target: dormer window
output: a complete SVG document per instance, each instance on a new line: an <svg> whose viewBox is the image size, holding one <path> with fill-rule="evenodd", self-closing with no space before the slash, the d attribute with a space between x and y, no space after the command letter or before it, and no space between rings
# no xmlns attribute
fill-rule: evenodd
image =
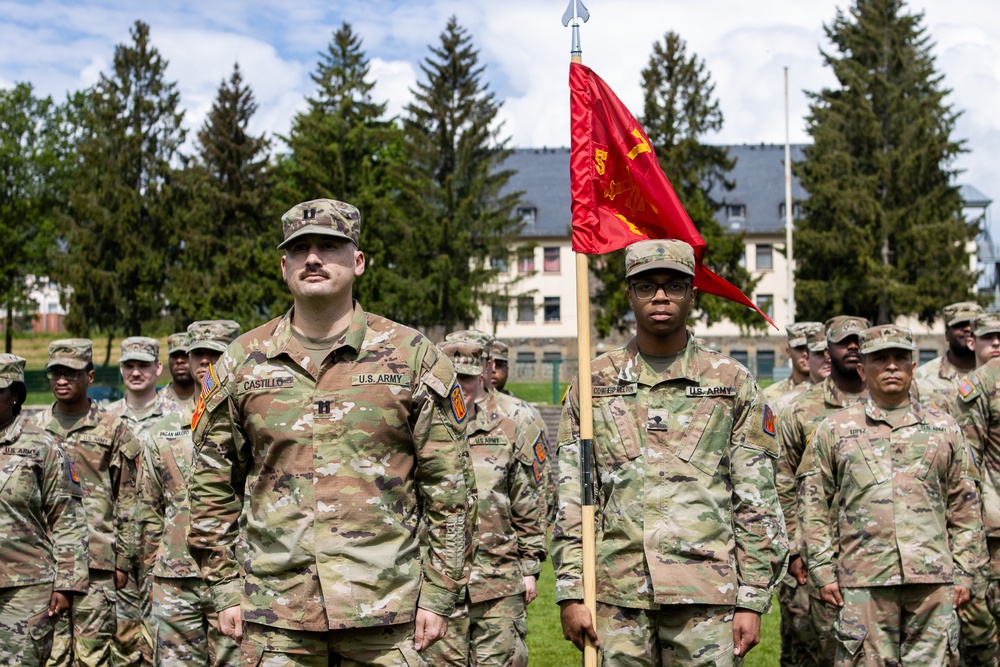
<svg viewBox="0 0 1000 667"><path fill-rule="evenodd" d="M516 214L522 222L526 224L534 224L537 220L537 208L527 206L517 208Z"/></svg>
<svg viewBox="0 0 1000 667"><path fill-rule="evenodd" d="M746 217L746 204L726 204L726 215L728 220L744 220Z"/></svg>

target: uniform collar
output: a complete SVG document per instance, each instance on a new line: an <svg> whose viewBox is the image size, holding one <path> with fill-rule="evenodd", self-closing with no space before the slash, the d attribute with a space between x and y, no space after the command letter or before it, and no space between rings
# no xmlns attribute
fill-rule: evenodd
<svg viewBox="0 0 1000 667"><path fill-rule="evenodd" d="M15 442L20 437L23 427L22 422L22 418L19 414L7 427L0 432L0 444L9 444Z"/></svg>
<svg viewBox="0 0 1000 667"><path fill-rule="evenodd" d="M925 419L924 409L919 404L912 401L908 402L908 409L903 417L897 424L893 424L889 421L882 408L873 400L869 397L865 402L865 412L869 419L876 421L880 421L895 429L918 424L924 423Z"/></svg>
<svg viewBox="0 0 1000 667"><path fill-rule="evenodd" d="M486 393L485 400L477 400L475 404L475 418L469 427L469 433L482 432L490 432L500 420L501 416L500 411L495 393L491 391Z"/></svg>
<svg viewBox="0 0 1000 667"><path fill-rule="evenodd" d="M648 386L652 386L664 381L684 379L700 385L701 368L699 363L697 346L692 337L688 335L686 347L674 362L667 368L663 374L654 374L645 362L641 361L636 337L632 338L625 348L625 353L619 371L618 377L619 383L628 384L640 383Z"/></svg>
<svg viewBox="0 0 1000 667"><path fill-rule="evenodd" d="M823 381L823 388L824 402L829 405L840 407L845 407L849 404L846 401L847 397L852 397L857 395L845 393L836 386L830 375Z"/></svg>
<svg viewBox="0 0 1000 667"><path fill-rule="evenodd" d="M271 337L273 344L267 349L267 358L272 359L284 354L290 357L301 366L306 355L305 351L294 337L291 324L291 319L294 311L294 307L279 319L272 332ZM344 347L349 347L357 354L361 352L367 331L367 315L356 300L353 303L353 309L351 322L344 336L333 346L334 350Z"/></svg>
<svg viewBox="0 0 1000 667"><path fill-rule="evenodd" d="M96 427L100 423L99 414L100 408L96 401L90 398L90 407L83 419L77 425L71 432L64 431L59 421L55 416L56 406L55 402L49 406L49 420L45 428L49 431L61 437L67 437L73 432Z"/></svg>

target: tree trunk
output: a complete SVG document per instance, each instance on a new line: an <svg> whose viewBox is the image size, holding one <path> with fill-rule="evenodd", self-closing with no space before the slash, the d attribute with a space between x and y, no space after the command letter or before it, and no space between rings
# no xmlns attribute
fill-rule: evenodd
<svg viewBox="0 0 1000 667"><path fill-rule="evenodd" d="M103 364L105 367L109 366L110 358L113 340L113 331L109 330L107 337L106 350L105 358Z"/></svg>
<svg viewBox="0 0 1000 667"><path fill-rule="evenodd" d="M12 299L7 299L7 313L5 337L5 352L8 354L12 354L13 333L13 325L14 323Z"/></svg>

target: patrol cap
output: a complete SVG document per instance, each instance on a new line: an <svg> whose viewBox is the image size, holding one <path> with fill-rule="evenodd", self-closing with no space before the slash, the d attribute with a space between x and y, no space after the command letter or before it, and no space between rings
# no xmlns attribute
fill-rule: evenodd
<svg viewBox="0 0 1000 667"><path fill-rule="evenodd" d="M167 351L168 355L172 355L176 353L186 353L190 342L190 337L186 331L172 334L167 337Z"/></svg>
<svg viewBox="0 0 1000 667"><path fill-rule="evenodd" d="M982 306L974 302L959 302L945 306L942 310L942 315L945 322L948 327L954 326L959 323L970 322L978 315L983 312Z"/></svg>
<svg viewBox="0 0 1000 667"><path fill-rule="evenodd" d="M806 334L807 346L808 350L812 352L818 352L826 350L828 346L825 329L822 325L817 328L808 330Z"/></svg>
<svg viewBox="0 0 1000 667"><path fill-rule="evenodd" d="M190 338L187 350L189 352L198 349L206 349L221 352L225 352L231 342L240 335L240 325L233 320L210 320L208 321L197 321L188 326L187 332Z"/></svg>
<svg viewBox="0 0 1000 667"><path fill-rule="evenodd" d="M973 333L977 338L992 333L1000 333L1000 313L994 313L984 312L975 316L971 323Z"/></svg>
<svg viewBox="0 0 1000 667"><path fill-rule="evenodd" d="M468 329L449 333L445 337L445 341L468 341L477 343L483 347L483 354L486 358L491 356L492 348L494 337L488 333L473 329Z"/></svg>
<svg viewBox="0 0 1000 667"><path fill-rule="evenodd" d="M10 387L13 383L20 383L24 384L24 371L26 363L26 359L12 354L0 354L0 389L6 388Z"/></svg>
<svg viewBox="0 0 1000 667"><path fill-rule="evenodd" d="M493 339L491 347L492 357L498 361L509 361L509 346L498 339Z"/></svg>
<svg viewBox="0 0 1000 667"><path fill-rule="evenodd" d="M49 360L46 366L46 370L55 366L63 366L77 370L82 370L92 363L92 340L79 338L53 340L48 346Z"/></svg>
<svg viewBox="0 0 1000 667"><path fill-rule="evenodd" d="M864 355L887 349L899 349L911 351L916 350L910 330L896 325L881 325L865 329L859 335L860 344L859 354Z"/></svg>
<svg viewBox="0 0 1000 667"><path fill-rule="evenodd" d="M158 360L159 348L159 342L155 339L148 337L136 336L138 337L129 337L122 341L120 363L128 361L156 362Z"/></svg>
<svg viewBox="0 0 1000 667"><path fill-rule="evenodd" d="M307 234L315 234L339 237L352 241L357 247L359 243L360 225L360 212L354 205L331 199L317 199L301 203L288 210L282 217L284 241L276 247L282 250L294 239Z"/></svg>
<svg viewBox="0 0 1000 667"><path fill-rule="evenodd" d="M438 348L451 359L458 375L481 375L483 371L484 346L471 340L457 340L447 341L438 344Z"/></svg>
<svg viewBox="0 0 1000 667"><path fill-rule="evenodd" d="M641 241L627 246L625 262L627 278L641 272L656 269L668 269L692 276L695 274L695 255L692 247L683 241L670 239L657 239Z"/></svg>
<svg viewBox="0 0 1000 667"><path fill-rule="evenodd" d="M825 324L826 336L828 343L837 343L852 335L859 335L860 332L871 327L870 321L865 318L850 316L839 316L828 319Z"/></svg>
<svg viewBox="0 0 1000 667"><path fill-rule="evenodd" d="M818 322L802 322L798 323L789 324L787 328L788 343L789 347L794 348L802 347L807 345L807 340L806 336L808 331L813 328L822 328L822 324Z"/></svg>

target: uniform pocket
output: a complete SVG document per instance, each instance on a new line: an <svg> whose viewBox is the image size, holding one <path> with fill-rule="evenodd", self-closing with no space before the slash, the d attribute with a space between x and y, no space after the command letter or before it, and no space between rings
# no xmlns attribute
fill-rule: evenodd
<svg viewBox="0 0 1000 667"><path fill-rule="evenodd" d="M637 458L641 453L639 438L635 423L635 417L628 402L622 397L618 396L612 398L595 401L594 425L595 435L594 441L596 446L600 448L600 454L610 468L616 469L628 461Z"/></svg>
<svg viewBox="0 0 1000 667"><path fill-rule="evenodd" d="M842 608L834 624L834 629L838 643L845 649L848 654L853 657L861 650L865 638L867 634L867 629L861 626L850 623L846 623L842 620L843 612Z"/></svg>
<svg viewBox="0 0 1000 667"><path fill-rule="evenodd" d="M688 463L701 472L710 477L714 476L722 457L728 452L731 433L731 417L727 406L716 400L710 399L702 399L694 412L681 437L675 452L677 458Z"/></svg>

